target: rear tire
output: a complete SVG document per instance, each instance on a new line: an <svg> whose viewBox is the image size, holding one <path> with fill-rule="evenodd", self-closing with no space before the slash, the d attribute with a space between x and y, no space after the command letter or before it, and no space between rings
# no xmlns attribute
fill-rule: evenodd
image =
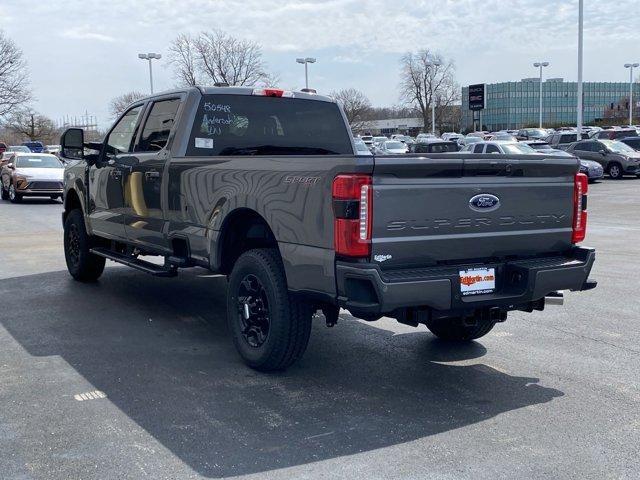
<svg viewBox="0 0 640 480"><path fill-rule="evenodd" d="M619 163L613 162L615 163L610 164L608 168L608 173L611 178L617 180L622 179L623 175L623 171L622 167Z"/></svg>
<svg viewBox="0 0 640 480"><path fill-rule="evenodd" d="M4 200L9 200L9 194L8 189L5 188L3 184L1 187L1 199Z"/></svg>
<svg viewBox="0 0 640 480"><path fill-rule="evenodd" d="M452 318L450 319L440 319L427 321L426 325L431 332L439 338L450 341L467 342L482 337L491 331L495 324L493 320L484 320L478 319L476 325L466 325L462 318Z"/></svg>
<svg viewBox="0 0 640 480"><path fill-rule="evenodd" d="M311 306L291 296L288 292L283 264L277 249L254 249L243 253L236 262L229 277L227 296L227 320L234 344L245 363L256 370L265 371L282 370L291 365L303 355L308 343L311 329L312 315Z"/></svg>
<svg viewBox="0 0 640 480"><path fill-rule="evenodd" d="M106 258L90 253L90 249L96 241L96 238L87 234L82 210L74 209L68 213L64 226L64 245L65 257L68 270L74 279L83 282L91 282L97 280L103 272Z"/></svg>

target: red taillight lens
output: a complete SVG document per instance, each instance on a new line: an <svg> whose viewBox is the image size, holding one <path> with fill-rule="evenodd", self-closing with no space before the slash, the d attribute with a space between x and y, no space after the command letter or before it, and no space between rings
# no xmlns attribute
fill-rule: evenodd
<svg viewBox="0 0 640 480"><path fill-rule="evenodd" d="M587 211L588 176L582 173L578 173L575 175L574 186L574 211L573 224L572 243L578 243L584 240L586 235Z"/></svg>
<svg viewBox="0 0 640 480"><path fill-rule="evenodd" d="M252 91L253 96L281 97L293 98L294 96L293 92L281 89L271 88L257 88Z"/></svg>
<svg viewBox="0 0 640 480"><path fill-rule="evenodd" d="M336 254L353 257L366 257L370 255L371 239L372 191L372 181L371 176L358 174L343 174L335 177L332 189L335 219L334 224L334 246Z"/></svg>

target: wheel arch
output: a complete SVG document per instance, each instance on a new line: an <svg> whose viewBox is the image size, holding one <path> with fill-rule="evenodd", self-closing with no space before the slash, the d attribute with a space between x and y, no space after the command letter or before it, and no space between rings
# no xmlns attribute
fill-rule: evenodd
<svg viewBox="0 0 640 480"><path fill-rule="evenodd" d="M62 217L64 223L70 211L75 209L79 209L84 212L82 201L80 196L75 189L71 188L66 191L64 197L64 211Z"/></svg>
<svg viewBox="0 0 640 480"><path fill-rule="evenodd" d="M224 274L229 274L240 255L246 251L255 248L275 248L280 253L275 235L265 218L253 209L242 207L229 212L223 221L215 245L213 263L217 270Z"/></svg>

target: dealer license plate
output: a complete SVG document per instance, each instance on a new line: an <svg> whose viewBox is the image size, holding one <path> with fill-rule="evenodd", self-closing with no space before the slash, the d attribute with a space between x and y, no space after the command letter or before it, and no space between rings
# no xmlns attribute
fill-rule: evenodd
<svg viewBox="0 0 640 480"><path fill-rule="evenodd" d="M495 268L479 268L459 271L461 293L463 296L468 295L475 295L493 293L495 290Z"/></svg>

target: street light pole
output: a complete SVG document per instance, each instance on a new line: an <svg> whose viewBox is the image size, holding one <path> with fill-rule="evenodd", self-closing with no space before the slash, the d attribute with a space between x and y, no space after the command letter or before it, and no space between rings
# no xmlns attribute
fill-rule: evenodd
<svg viewBox="0 0 640 480"><path fill-rule="evenodd" d="M316 58L308 57L304 58L297 58L296 61L297 63L304 64L305 72L305 89L309 90L308 73L308 64L310 63L314 63L316 62Z"/></svg>
<svg viewBox="0 0 640 480"><path fill-rule="evenodd" d="M628 63L623 66L630 69L630 77L629 84L630 88L629 95L629 126L633 125L633 73L633 69L639 67L640 65L639 63Z"/></svg>
<svg viewBox="0 0 640 480"><path fill-rule="evenodd" d="M149 68L150 90L151 94L153 94L153 83L152 64L152 60L154 59L158 59L158 60L162 58L162 54L153 53L149 53L145 54L141 53L137 55L139 59L148 60Z"/></svg>
<svg viewBox="0 0 640 480"><path fill-rule="evenodd" d="M577 93L577 125L578 135L580 136L582 132L583 114L583 86L582 82L583 70L583 0L579 0L578 38L578 70Z"/></svg>
<svg viewBox="0 0 640 480"><path fill-rule="evenodd" d="M430 92L431 110L431 126L432 133L435 137L435 102L434 97L435 91L431 90ZM438 61L429 61L425 63L429 67L433 66L434 67L440 66L443 64Z"/></svg>
<svg viewBox="0 0 640 480"><path fill-rule="evenodd" d="M543 118L543 67L549 66L549 62L537 62L532 65L539 68L539 83L540 81L539 90L539 128L542 128Z"/></svg>

